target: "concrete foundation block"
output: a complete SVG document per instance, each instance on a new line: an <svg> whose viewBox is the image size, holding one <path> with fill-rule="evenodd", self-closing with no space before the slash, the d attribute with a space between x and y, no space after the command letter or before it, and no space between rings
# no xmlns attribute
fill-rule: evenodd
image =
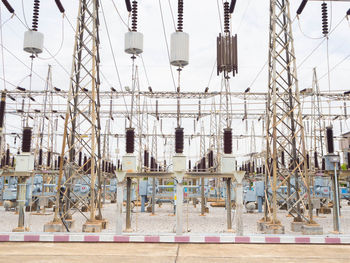
<svg viewBox="0 0 350 263"><path fill-rule="evenodd" d="M266 228L266 225L271 223L268 221L258 221L257 224L257 230L261 232L264 232Z"/></svg>
<svg viewBox="0 0 350 263"><path fill-rule="evenodd" d="M265 229L264 234L285 234L285 227L283 225L279 224L266 224L266 225Z"/></svg>
<svg viewBox="0 0 350 263"><path fill-rule="evenodd" d="M317 224L307 224L302 227L302 234L305 235L323 235L323 230L322 226L321 226Z"/></svg>
<svg viewBox="0 0 350 263"><path fill-rule="evenodd" d="M302 232L302 229L305 224L305 222L291 222L291 231L294 232Z"/></svg>
<svg viewBox="0 0 350 263"><path fill-rule="evenodd" d="M66 219L65 221L67 225L67 226L69 229L73 228L75 221L76 220L70 219Z"/></svg>
<svg viewBox="0 0 350 263"><path fill-rule="evenodd" d="M11 231L14 232L26 232L27 231L25 227L18 227L16 228L15 228Z"/></svg>
<svg viewBox="0 0 350 263"><path fill-rule="evenodd" d="M49 222L44 225L44 232L64 232L65 230L65 229L64 225L60 222Z"/></svg>
<svg viewBox="0 0 350 263"><path fill-rule="evenodd" d="M92 221L88 221L83 225L82 232L91 233L97 233L102 231L102 223L100 221L96 221L90 222Z"/></svg>
<svg viewBox="0 0 350 263"><path fill-rule="evenodd" d="M104 219L100 219L102 220L98 220L96 221L101 223L101 225L102 229L106 229L108 224L108 220Z"/></svg>

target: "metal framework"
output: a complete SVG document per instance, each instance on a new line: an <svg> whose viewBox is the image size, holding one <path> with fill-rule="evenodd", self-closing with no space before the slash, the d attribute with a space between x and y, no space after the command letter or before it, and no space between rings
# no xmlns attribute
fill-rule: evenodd
<svg viewBox="0 0 350 263"><path fill-rule="evenodd" d="M265 221L271 220L271 224L280 226L280 222L277 218L278 205L277 201L278 195L284 200L283 204L287 204L289 214L293 216L295 222L312 221L312 209L309 209L309 219L304 215L305 207L304 199L299 190L305 188L310 206L310 195L309 180L305 163L306 156L304 130L302 119L301 106L298 85L296 62L293 39L289 0L270 0L270 32L269 55L269 82L267 104L267 138L266 179L265 196L268 197L269 185L271 185L272 195L272 199L266 198ZM287 196L281 195L278 190L281 186L288 184L288 192Z"/></svg>
<svg viewBox="0 0 350 263"><path fill-rule="evenodd" d="M80 212L87 220L87 222L92 223L98 219L102 219L101 208L96 217L96 206L100 198L101 190L100 183L101 170L100 166L101 158L100 140L99 95L99 87L100 83L99 76L99 20L98 16L99 0L80 0L79 4L77 24L74 47L72 69L65 119L64 132L60 162L60 168L59 173L55 215L54 221L59 220L58 214L61 210L60 217L66 219L71 219L71 215L76 212ZM78 182L85 183L90 185L90 198L84 199L75 194L74 189L74 184ZM90 211L90 216L86 217L82 212L87 206ZM64 195L65 202L61 202L62 198L59 196ZM96 188L96 178L100 182ZM85 156L84 161L82 161L82 156Z"/></svg>

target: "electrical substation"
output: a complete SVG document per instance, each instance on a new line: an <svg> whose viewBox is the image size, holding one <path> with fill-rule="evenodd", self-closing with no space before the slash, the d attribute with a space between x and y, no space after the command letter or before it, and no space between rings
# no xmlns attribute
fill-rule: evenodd
<svg viewBox="0 0 350 263"><path fill-rule="evenodd" d="M280 243L350 243L350 142L349 113L350 90L346 83L349 69L350 0L262 0L222 0L200 1L178 0L132 0L20 1L2 0L0 13L1 27L0 176L0 241L99 242Z"/></svg>

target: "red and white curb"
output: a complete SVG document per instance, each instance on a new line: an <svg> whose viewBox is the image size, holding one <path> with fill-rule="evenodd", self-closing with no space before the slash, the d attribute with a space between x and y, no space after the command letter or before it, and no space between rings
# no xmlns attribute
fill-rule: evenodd
<svg viewBox="0 0 350 263"><path fill-rule="evenodd" d="M124 235L120 236L111 234L92 234L70 233L59 234L55 233L0 233L0 242L104 242L127 243L227 243L278 244L350 244L350 236L345 236L341 235L337 236L267 236L260 235L254 236L247 236L217 235L185 235L181 236L171 235Z"/></svg>

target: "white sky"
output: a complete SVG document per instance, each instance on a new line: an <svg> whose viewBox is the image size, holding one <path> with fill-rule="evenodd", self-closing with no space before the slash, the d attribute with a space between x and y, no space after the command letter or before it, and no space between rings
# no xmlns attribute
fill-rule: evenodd
<svg viewBox="0 0 350 263"><path fill-rule="evenodd" d="M238 34L239 62L239 73L231 82L231 91L243 91L250 85L252 92L267 92L267 68L265 68L252 86L253 81L267 60L268 54L269 0L237 0L236 10L232 18L232 32ZM220 22L218 12L218 1L222 12L222 0L185 0L184 15L184 31L190 34L190 64L182 72L182 91L202 91L207 87L212 68L216 58L216 38L220 31ZM159 0L139 0L139 8L138 31L144 33L144 60L150 83L154 91L174 91L172 82L161 20ZM297 64L301 63L323 39L311 39L305 35L317 38L321 37L321 2L309 2L300 18L300 27L297 20L293 24ZM331 68L350 55L350 25L344 17L346 12L350 7L350 3L333 3L331 10L332 29L342 21L330 36L329 45L330 64ZM131 63L130 56L124 53L124 33L128 30L122 23L110 0L103 0L103 5L123 86L131 86ZM45 47L52 53L56 53L62 40L62 17L53 0L47 1L41 0L39 29L45 36ZM25 28L17 18L13 18L3 26L3 45L28 66L30 65L30 58L22 49ZM33 76L33 89L40 90L44 89L48 63L53 66L53 85L68 91L69 83L69 76L54 59L46 60L35 59L34 69L43 79ZM310 87L312 80L312 68L317 67L318 75L323 76L327 71L326 41L298 70L299 89ZM119 86L109 46L102 14L100 12L101 32L101 70L111 84L119 90ZM29 70L4 49L5 80L18 86L22 79L29 74ZM68 73L70 72L74 38L74 32L66 20L64 20L64 37L63 48L56 58ZM331 72L331 91L349 90L350 57ZM24 14L29 25L31 25L32 7L33 0L9 0L19 18L24 21ZM170 2L176 19L177 1L160 0L163 10L166 32L168 40L174 28L169 7ZM61 0L68 18L75 27L78 1ZM113 0L124 20L128 19L125 2L121 0ZM210 84L210 91L219 91L221 79L217 77L215 71ZM148 85L139 59L141 90L147 90ZM301 0L291 0L291 12L293 20ZM193 130L193 120L184 121L185 131L189 135ZM1 3L1 22L6 20L11 16ZM328 91L327 77L323 77L320 81L321 90ZM240 122L235 125L236 134L244 133L244 124ZM109 90L110 85L102 78L101 90ZM248 143L243 143L239 153L249 152ZM167 123L169 133L173 133L174 121ZM27 77L20 85L26 88L30 85ZM17 127L7 128L20 131L20 123L10 123ZM255 133L260 133L261 128L255 126ZM50 57L45 51L40 57ZM7 84L6 89L13 90L13 86ZM123 128L116 132L123 133ZM191 155L199 154L198 150Z"/></svg>

